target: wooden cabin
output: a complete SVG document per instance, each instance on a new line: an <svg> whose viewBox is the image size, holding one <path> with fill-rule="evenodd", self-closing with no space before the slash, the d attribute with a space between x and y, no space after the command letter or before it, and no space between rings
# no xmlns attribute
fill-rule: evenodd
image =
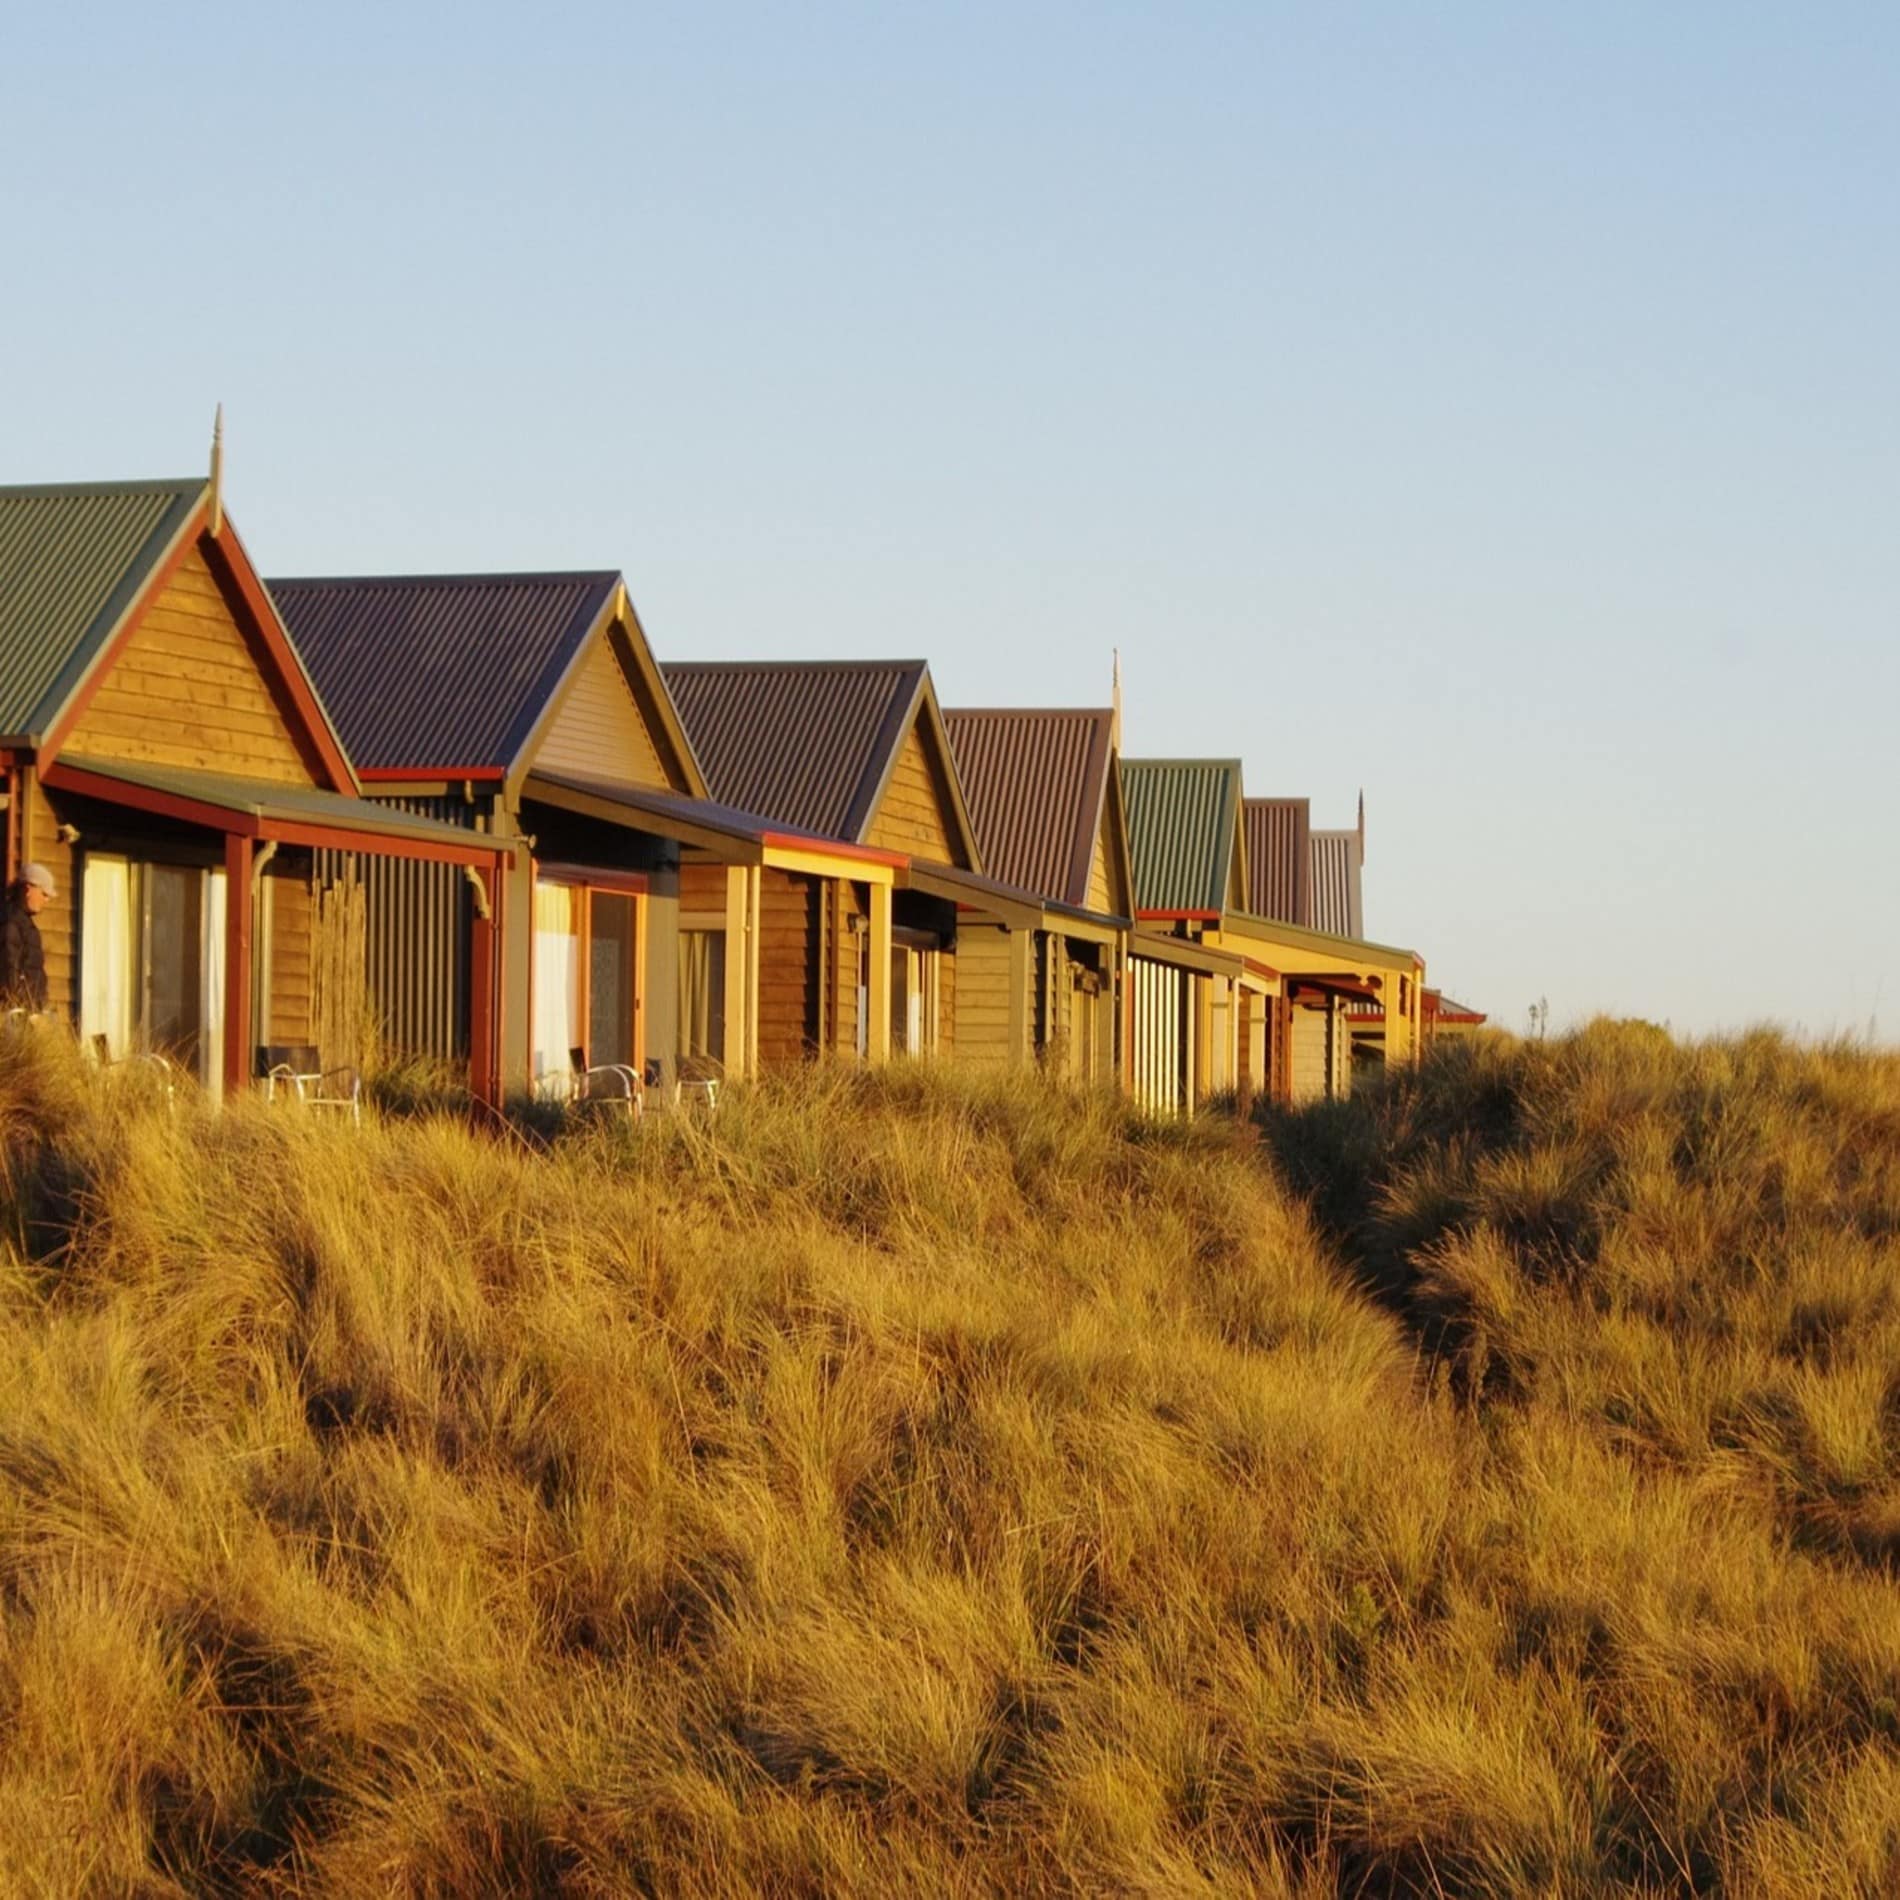
<svg viewBox="0 0 1900 1900"><path fill-rule="evenodd" d="M589 1064L625 1064L649 1079L754 1073L772 1000L758 951L769 931L778 879L804 875L890 888L896 859L827 845L714 802L620 573L599 572L277 580L270 584L374 796L522 846L521 860L502 903L503 984L499 1045L508 1086L559 1096L572 1087L574 1050ZM425 874L383 875L339 858L326 868L338 881L371 878L372 1003L393 1046L459 1061L458 1009L411 953L416 940L457 939L473 922L462 891Z"/></svg>
<svg viewBox="0 0 1900 1900"><path fill-rule="evenodd" d="M107 1059L160 1054L218 1094L245 1085L267 1045L318 1046L325 1062L348 1059L346 1026L361 990L363 945L347 907L324 902L313 873L329 853L431 873L476 893L485 916L509 872L513 845L365 800L345 750L228 516L216 481L189 480L0 489L0 758L5 767L7 877L32 860L51 869L59 894L40 914L52 1009ZM493 1095L495 935L486 921L455 947L435 947L458 994L476 1094Z"/></svg>
<svg viewBox="0 0 1900 1900"><path fill-rule="evenodd" d="M1112 710L947 710L944 715L986 870L991 877L1039 899L1040 919L1029 931L994 923L959 922L956 1048L960 1060L1005 1067L1035 1061L1069 1080L1131 1082L1132 1045L1127 1022L1127 960L1134 913L1133 880L1115 737L1116 716Z"/></svg>
<svg viewBox="0 0 1900 1900"><path fill-rule="evenodd" d="M1382 1048L1386 1010L1397 1006L1399 1055L1412 1060L1420 1046L1424 961L1411 950L1369 942L1364 938L1360 870L1363 861L1364 799L1354 831L1313 831L1305 799L1243 800L1243 821L1249 844L1247 909L1223 921L1222 940L1249 947L1281 971L1282 1095L1292 1101L1340 1097L1350 1092L1354 1064L1367 1058L1374 1015Z"/></svg>
<svg viewBox="0 0 1900 1900"><path fill-rule="evenodd" d="M1282 1039L1273 1032L1282 980L1272 963L1246 946L1230 947L1223 942L1223 923L1246 908L1249 877L1238 760L1130 760L1122 762L1139 925L1134 952L1146 967L1137 970L1134 1017L1138 1093L1153 1106L1194 1108L1213 1094L1231 1094L1242 1101L1262 1091L1285 1094ZM1169 963L1168 941L1196 952L1191 959L1176 948Z"/></svg>
<svg viewBox="0 0 1900 1900"><path fill-rule="evenodd" d="M1032 899L987 879L944 723L924 662L670 662L663 670L715 799L806 836L881 856L893 873L884 885L785 866L765 878L760 897L760 1056L767 1065L819 1054L881 1061L891 1054L930 1056L955 1047L959 1019L962 930L979 924L1031 929L1040 911ZM716 932L719 920L708 910L704 927Z"/></svg>

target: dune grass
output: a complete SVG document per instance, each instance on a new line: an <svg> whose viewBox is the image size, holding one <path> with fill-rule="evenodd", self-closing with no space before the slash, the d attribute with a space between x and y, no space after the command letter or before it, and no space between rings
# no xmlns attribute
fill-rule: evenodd
<svg viewBox="0 0 1900 1900"><path fill-rule="evenodd" d="M1805 1054L1768 1038L1688 1049L1606 1027L1560 1044L1474 1044L1374 1097L1243 1127L1150 1125L1113 1100L935 1070L825 1071L728 1095L717 1118L481 1136L409 1093L359 1132L244 1103L220 1116L138 1100L44 1050L0 1050L0 1880L26 1894L1879 1894L1900 1887L1900 1279L1900 1063L1845 1049Z"/></svg>

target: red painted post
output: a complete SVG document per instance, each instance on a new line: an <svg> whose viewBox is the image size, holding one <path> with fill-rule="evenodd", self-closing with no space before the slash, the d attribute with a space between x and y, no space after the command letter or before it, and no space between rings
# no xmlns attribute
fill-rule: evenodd
<svg viewBox="0 0 1900 1900"><path fill-rule="evenodd" d="M253 846L249 838L230 832L225 839L225 1003L223 1085L226 1098L234 1097L247 1086L252 1065L253 915L251 881Z"/></svg>

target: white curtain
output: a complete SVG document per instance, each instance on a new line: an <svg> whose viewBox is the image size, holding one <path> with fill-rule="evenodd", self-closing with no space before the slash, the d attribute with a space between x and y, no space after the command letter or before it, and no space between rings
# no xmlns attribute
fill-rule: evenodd
<svg viewBox="0 0 1900 1900"><path fill-rule="evenodd" d="M103 1035L107 1054L115 1060L130 1052L133 1037L135 969L134 881L130 862L121 858L88 853L84 862L79 924L81 938L80 1034L89 1049Z"/></svg>
<svg viewBox="0 0 1900 1900"><path fill-rule="evenodd" d="M532 1009L533 1077L538 1092L545 1082L563 1090L571 1073L571 1050L582 1042L579 1002L578 892L570 886L537 882L534 889L534 949Z"/></svg>
<svg viewBox="0 0 1900 1900"><path fill-rule="evenodd" d="M224 1070L226 979L227 877L222 870L213 870L206 875L203 894L200 1020L201 1081L214 1101L221 1096Z"/></svg>

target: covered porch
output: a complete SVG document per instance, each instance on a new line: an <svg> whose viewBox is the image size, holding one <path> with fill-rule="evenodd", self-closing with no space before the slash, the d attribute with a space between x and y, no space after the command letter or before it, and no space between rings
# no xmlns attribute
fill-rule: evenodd
<svg viewBox="0 0 1900 1900"><path fill-rule="evenodd" d="M310 867L317 852L344 851L448 867L461 873L474 894L477 919L466 945L470 1092L488 1104L499 1097L499 916L511 846L337 792L165 765L62 754L22 789L43 803L60 842L68 881L61 920L70 946L68 1006L81 1039L113 1060L134 1053L163 1054L217 1097L240 1091L256 1074L264 1045L324 1045L326 1008L351 981L347 958L361 959L361 938L339 937L325 970Z"/></svg>

